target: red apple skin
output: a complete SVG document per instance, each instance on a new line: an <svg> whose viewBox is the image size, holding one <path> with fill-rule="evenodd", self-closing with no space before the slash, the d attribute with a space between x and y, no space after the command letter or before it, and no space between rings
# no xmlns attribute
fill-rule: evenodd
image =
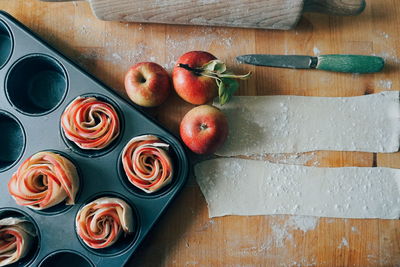
<svg viewBox="0 0 400 267"><path fill-rule="evenodd" d="M159 65L153 62L141 62L131 67L125 76L125 89L130 99L135 103L141 106L148 107L154 107L163 103L169 95L171 90L171 84L169 76L166 70Z"/></svg>
<svg viewBox="0 0 400 267"><path fill-rule="evenodd" d="M197 154L213 154L225 141L228 134L228 124L226 116L217 108L207 105L201 105L190 110L184 117L180 125L180 135L183 141L190 150Z"/></svg>
<svg viewBox="0 0 400 267"><path fill-rule="evenodd" d="M216 81L212 78L197 75L192 72L181 67L179 67L179 64L187 64L193 68L197 68L201 67L205 64L212 60L217 58L211 54L207 52L201 51L192 51L187 53L186 53L179 58L173 70L172 77L174 87L178 95L183 99L188 102L192 104L199 105L205 104L209 102L217 96L218 89L216 83Z"/></svg>

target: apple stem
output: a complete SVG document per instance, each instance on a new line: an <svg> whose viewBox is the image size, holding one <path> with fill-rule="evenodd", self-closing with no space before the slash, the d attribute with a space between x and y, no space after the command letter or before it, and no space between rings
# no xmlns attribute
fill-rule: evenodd
<svg viewBox="0 0 400 267"><path fill-rule="evenodd" d="M201 131L202 130L205 130L209 127L204 123L203 122L200 126Z"/></svg>
<svg viewBox="0 0 400 267"><path fill-rule="evenodd" d="M197 68L193 68L191 67L187 64L181 64L181 62L178 66L192 72L196 75L201 76L201 75L203 71L203 69Z"/></svg>
<svg viewBox="0 0 400 267"><path fill-rule="evenodd" d="M243 75L236 75L228 71L225 64L221 61L216 59L217 60L212 60L199 68L195 68L191 67L187 64L178 63L178 67L184 68L186 70L191 72L195 75L199 76L203 76L215 79L218 88L219 101L222 106L229 101L234 92L238 90L239 84L235 79L245 80L251 77L251 71L247 74Z"/></svg>
<svg viewBox="0 0 400 267"><path fill-rule="evenodd" d="M221 80L220 79L215 73L205 70L202 68L195 68L191 67L187 64L183 64L181 62L178 66L192 72L196 75L199 76L203 76L212 78L217 80Z"/></svg>

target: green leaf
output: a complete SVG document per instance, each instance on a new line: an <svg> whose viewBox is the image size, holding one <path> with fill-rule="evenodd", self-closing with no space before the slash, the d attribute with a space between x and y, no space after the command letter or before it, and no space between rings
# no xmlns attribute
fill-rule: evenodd
<svg viewBox="0 0 400 267"><path fill-rule="evenodd" d="M238 90L239 86L239 82L235 79L240 79L244 80L249 78L253 74L250 72L244 75L237 75L227 70L226 64L221 61L216 59L217 60L212 60L205 64L201 68L202 72L201 73L202 76L209 77L215 79L218 89L219 101L222 106L229 101L234 93Z"/></svg>
<svg viewBox="0 0 400 267"><path fill-rule="evenodd" d="M215 73L221 74L225 72L227 68L226 65L226 64L219 60L212 60L204 65L203 65L202 69L208 71L213 72L217 72Z"/></svg>
<svg viewBox="0 0 400 267"><path fill-rule="evenodd" d="M218 94L220 98L222 97L226 89L225 88L225 84L221 81L219 81L219 83L217 79L218 91Z"/></svg>
<svg viewBox="0 0 400 267"><path fill-rule="evenodd" d="M227 103L231 98L234 93L239 89L239 84L236 80L228 78L222 78L219 87L219 101L221 105L223 105Z"/></svg>

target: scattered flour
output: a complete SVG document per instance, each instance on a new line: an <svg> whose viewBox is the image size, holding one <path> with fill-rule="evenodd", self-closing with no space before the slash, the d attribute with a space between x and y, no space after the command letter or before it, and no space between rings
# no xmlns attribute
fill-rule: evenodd
<svg viewBox="0 0 400 267"><path fill-rule="evenodd" d="M297 266L307 267L305 266L316 266L316 259L312 257L301 256L295 259L287 257L285 252L288 247L297 247L294 238L294 232L299 230L303 234L315 230L319 222L319 217L303 216L285 216L278 215L272 216L278 220L275 220L270 225L271 233L265 236L260 245L259 242L246 235L240 234L231 236L224 242L229 243L227 252L230 256L240 258L246 256L250 256L275 260L280 263L278 266L288 267Z"/></svg>
<svg viewBox="0 0 400 267"><path fill-rule="evenodd" d="M303 259L299 262L293 261L295 262L293 262L289 265L281 265L283 264L279 265L282 266L299 267L308 267L317 266L315 258L312 258L311 261L307 261L306 259Z"/></svg>
<svg viewBox="0 0 400 267"><path fill-rule="evenodd" d="M376 254L369 254L367 257L368 262L374 264L371 266L387 266L391 260L392 258L392 256L390 252L383 250L381 254L380 255ZM397 266L399 265L394 265Z"/></svg>
<svg viewBox="0 0 400 267"><path fill-rule="evenodd" d="M296 230L300 230L306 233L311 230L315 230L319 222L319 218L318 217L306 216L291 216L287 223L288 226L291 227Z"/></svg>
<svg viewBox="0 0 400 267"><path fill-rule="evenodd" d="M383 38L388 39L390 38L390 35L388 33L384 32L380 32L380 34Z"/></svg>
<svg viewBox="0 0 400 267"><path fill-rule="evenodd" d="M110 62L113 64L121 66L126 69L135 63L143 61L151 61L155 62L159 60L158 59L145 51L149 50L144 43L138 43L132 50L128 50L119 52L115 52L116 49L110 49L100 53L95 48L91 49L87 49L82 53L78 56L78 62L82 62L86 60L102 60Z"/></svg>
<svg viewBox="0 0 400 267"><path fill-rule="evenodd" d="M114 53L113 52L112 57L117 60L121 60L122 58L118 53Z"/></svg>
<svg viewBox="0 0 400 267"><path fill-rule="evenodd" d="M197 266L199 264L198 261L187 261L185 264L185 266Z"/></svg>
<svg viewBox="0 0 400 267"><path fill-rule="evenodd" d="M293 236L291 232L294 230L299 230L305 233L309 231L314 230L317 226L319 222L319 217L303 216L291 216L284 224L278 223L273 223L271 226L271 235L261 247L265 250L269 250L273 245L277 248L282 248L286 246L286 241L293 243Z"/></svg>
<svg viewBox="0 0 400 267"><path fill-rule="evenodd" d="M321 51L316 47L314 47L313 50L313 52L315 56L319 56L321 53Z"/></svg>
<svg viewBox="0 0 400 267"><path fill-rule="evenodd" d="M117 65L125 64L130 65L140 61L150 61L157 62L170 71L171 71L178 57L187 51L196 50L210 50L211 47L218 46L226 48L232 47L234 44L234 37L231 36L229 30L219 28L201 27L194 30L190 33L191 38L186 38L184 39L180 36L175 36L167 35L165 44L167 53L165 59L156 57L154 54L151 54L152 48L145 43L139 43L130 49L126 49L123 44L109 33L104 33L105 43L105 50L101 54L94 50L85 51L80 57L84 59L105 60ZM80 30L80 35L86 35L90 31L86 26L82 26ZM140 24L136 31L143 31L143 26ZM114 56L116 49L118 52L118 57Z"/></svg>
<svg viewBox="0 0 400 267"><path fill-rule="evenodd" d="M347 239L343 237L341 242L338 247L338 249L340 249L344 247L349 247L349 244L347 240L345 240Z"/></svg>
<svg viewBox="0 0 400 267"><path fill-rule="evenodd" d="M335 222L336 220L337 219L329 218L325 221L330 224Z"/></svg>
<svg viewBox="0 0 400 267"><path fill-rule="evenodd" d="M205 231L211 227L213 227L213 226L215 223L216 222L212 219L200 226L196 231L196 232L200 232Z"/></svg>
<svg viewBox="0 0 400 267"><path fill-rule="evenodd" d="M376 41L378 45L377 46L380 52L376 52L376 53L371 55L378 56L384 58L386 63L395 64L397 65L400 64L400 60L395 44L393 47L392 42L389 41L391 36L390 34L384 31L378 31L377 34L378 35L384 38L382 39L377 39Z"/></svg>
<svg viewBox="0 0 400 267"><path fill-rule="evenodd" d="M234 45L234 39L230 33L230 31L226 29L221 28L203 27L193 29L190 33L191 38L184 38L185 35L179 36L175 36L167 35L166 38L167 63L163 64L166 69L173 69L175 62L180 55L188 51L195 50L203 50L205 51L210 50L211 47L218 46L228 49Z"/></svg>
<svg viewBox="0 0 400 267"><path fill-rule="evenodd" d="M215 3L217 3L221 0L202 0L198 3L201 5L205 5Z"/></svg>
<svg viewBox="0 0 400 267"><path fill-rule="evenodd" d="M289 231L287 224L283 225L277 224L273 224L272 226L271 224L272 235L271 239L272 238L271 242L268 239L267 242L263 244L264 248L268 249L268 248L267 244L271 244L272 243L276 248L281 248L285 247L285 242L288 241L293 241L293 236Z"/></svg>
<svg viewBox="0 0 400 267"><path fill-rule="evenodd" d="M358 230L354 225L353 227L352 225L351 230L353 233L357 233L358 231Z"/></svg>
<svg viewBox="0 0 400 267"><path fill-rule="evenodd" d="M394 83L390 80L379 80L377 83L378 87L382 88L383 89L391 89L393 84Z"/></svg>
<svg viewBox="0 0 400 267"><path fill-rule="evenodd" d="M83 25L79 28L78 33L81 35L88 35L88 33L89 31L87 26L85 25Z"/></svg>
<svg viewBox="0 0 400 267"><path fill-rule="evenodd" d="M386 62L390 63L399 64L400 64L400 58L397 57L395 50L391 51L393 52L387 52L387 51L376 54L371 54L374 56L378 56L384 58Z"/></svg>
<svg viewBox="0 0 400 267"><path fill-rule="evenodd" d="M90 19L77 29L76 33L83 42L87 42L94 45L85 49L78 55L78 62L83 63L88 60L102 60L107 61L124 68L141 61L150 61L157 62L171 72L178 57L187 51L198 50L208 51L219 47L222 49L229 49L235 45L235 36L232 29L219 28L203 26L204 27L197 27L186 34L169 34L165 36L165 49L166 53L165 57L159 57L150 52L156 51L158 47L151 43L144 41L128 47L126 43L115 37L113 33L109 32L100 32L101 28L96 28ZM121 25L125 34L143 34L147 27L143 24L125 23ZM72 25L68 30L75 31L75 29ZM189 35L192 38L185 38Z"/></svg>

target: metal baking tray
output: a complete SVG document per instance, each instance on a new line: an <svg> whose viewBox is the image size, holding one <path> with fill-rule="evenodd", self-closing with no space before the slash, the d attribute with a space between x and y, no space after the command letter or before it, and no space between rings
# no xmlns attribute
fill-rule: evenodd
<svg viewBox="0 0 400 267"><path fill-rule="evenodd" d="M189 171L189 164L185 149L177 138L144 113L141 109L129 103L46 43L6 12L0 11L0 118L0 218L11 215L27 217L35 226L38 232L37 245L27 256L11 266L60 266L64 263L68 266L121 266L125 264L184 185ZM76 204L72 206L61 204L46 210L37 211L18 205L10 195L6 186L12 175L24 160L39 151L52 151L63 155L75 163L79 173L81 185L77 197ZM122 126L120 135L108 149L99 151L84 151L75 146L63 136L60 126L60 117L67 105L77 97L86 95L96 96L113 105L118 111ZM124 237L108 248L97 250L89 248L78 237L75 230L75 217L79 209L88 202L100 196L116 196L125 200L132 206L136 218L136 230L134 234ZM121 153L126 143L133 137L148 134L157 136L171 146L170 152L174 165L174 175L172 183L151 195L134 188L126 178L120 162Z"/></svg>

